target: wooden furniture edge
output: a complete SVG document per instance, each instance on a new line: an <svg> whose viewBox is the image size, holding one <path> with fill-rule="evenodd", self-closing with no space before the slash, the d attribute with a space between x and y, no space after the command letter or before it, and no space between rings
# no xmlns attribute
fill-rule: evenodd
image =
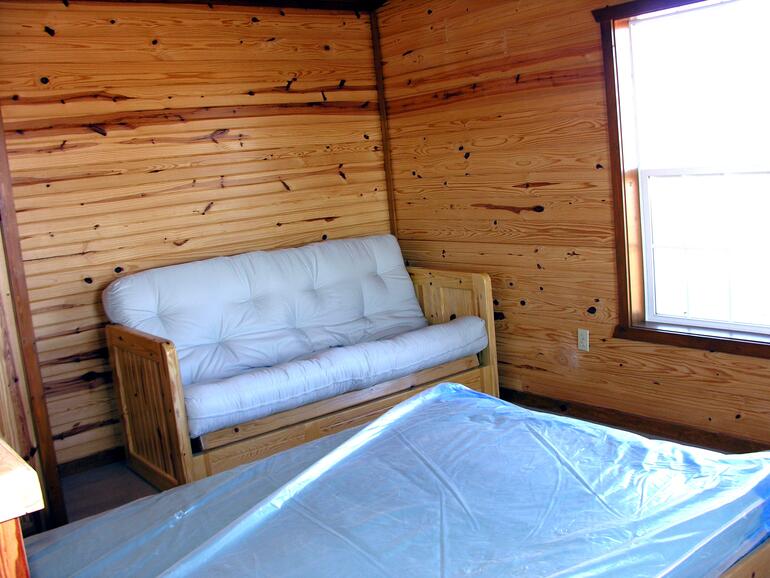
<svg viewBox="0 0 770 578"><path fill-rule="evenodd" d="M115 390L122 423L127 461L130 467L159 488L164 489L189 482L192 478L192 452L178 360L174 344L167 340L119 325L109 325L106 330L110 361L113 371Z"/></svg>
<svg viewBox="0 0 770 578"><path fill-rule="evenodd" d="M21 456L0 437L0 576L16 577L20 578L29 576L29 569L26 556L20 520L21 516L42 509L45 505L37 473Z"/></svg>
<svg viewBox="0 0 770 578"><path fill-rule="evenodd" d="M491 278L488 274L473 272L421 267L408 266L407 270L411 277L424 313L430 323L442 323L463 315L474 315L480 317L485 323L488 339L488 346L479 355L480 365L484 375L484 393L499 397L499 378L498 373L493 299ZM453 299L453 292L471 292L471 300ZM425 288L426 283L431 290L426 293Z"/></svg>
<svg viewBox="0 0 770 578"><path fill-rule="evenodd" d="M4 521L17 518L29 513L43 509L45 505L37 472L6 442L0 437L0 497L0 521Z"/></svg>
<svg viewBox="0 0 770 578"><path fill-rule="evenodd" d="M14 518L6 521L0 522L0 576L4 577L25 578L30 576L20 521L20 518Z"/></svg>

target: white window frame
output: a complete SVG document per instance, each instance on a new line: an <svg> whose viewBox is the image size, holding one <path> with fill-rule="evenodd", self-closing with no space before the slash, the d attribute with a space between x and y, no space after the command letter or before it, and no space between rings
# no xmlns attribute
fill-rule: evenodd
<svg viewBox="0 0 770 578"><path fill-rule="evenodd" d="M737 175L746 174L770 174L769 170L743 169L698 169L688 168L644 169L640 168L638 173L643 263L644 284L645 321L676 326L693 327L752 333L764 335L770 334L770 325L761 325L696 318L663 315L657 314L655 309L656 299L656 294L654 268L654 241L652 233L651 212L651 205L648 192L649 177L713 176Z"/></svg>

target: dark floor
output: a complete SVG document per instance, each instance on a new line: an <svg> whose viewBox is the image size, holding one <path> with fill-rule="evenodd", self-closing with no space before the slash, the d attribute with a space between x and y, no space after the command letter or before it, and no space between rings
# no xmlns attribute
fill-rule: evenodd
<svg viewBox="0 0 770 578"><path fill-rule="evenodd" d="M65 502L69 521L71 522L112 509L139 498L157 493L157 490L127 468L124 462L117 462L90 469L83 472L65 476L61 479Z"/></svg>

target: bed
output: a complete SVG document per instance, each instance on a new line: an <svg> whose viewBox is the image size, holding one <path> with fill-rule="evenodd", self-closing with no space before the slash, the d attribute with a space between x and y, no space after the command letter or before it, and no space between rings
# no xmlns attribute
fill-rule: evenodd
<svg viewBox="0 0 770 578"><path fill-rule="evenodd" d="M579 420L527 410L454 384L442 384L404 402L366 427L337 434L203 480L128 504L115 510L26 540L32 576L396 576L400 578L435 576L687 576L762 576L768 552L763 543L770 533L770 452L731 456L644 437Z"/></svg>

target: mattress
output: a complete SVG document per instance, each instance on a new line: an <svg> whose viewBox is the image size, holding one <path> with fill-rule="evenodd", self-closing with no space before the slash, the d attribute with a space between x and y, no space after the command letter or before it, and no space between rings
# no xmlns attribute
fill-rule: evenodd
<svg viewBox="0 0 770 578"><path fill-rule="evenodd" d="M303 445L250 464L244 465L205 479L137 500L118 508L27 538L25 544L32 577L147 577L160 575L170 564L199 547L225 526L239 517L246 509L258 503L356 433L362 428L354 428Z"/></svg>
<svg viewBox="0 0 770 578"><path fill-rule="evenodd" d="M732 456L643 437L582 421L530 411L453 384L442 384L401 404L348 439L328 438L211 478L146 499L83 522L26 541L33 575L130 576L391 576L401 578L435 576L625 576L717 576L763 541L770 532L770 452Z"/></svg>

